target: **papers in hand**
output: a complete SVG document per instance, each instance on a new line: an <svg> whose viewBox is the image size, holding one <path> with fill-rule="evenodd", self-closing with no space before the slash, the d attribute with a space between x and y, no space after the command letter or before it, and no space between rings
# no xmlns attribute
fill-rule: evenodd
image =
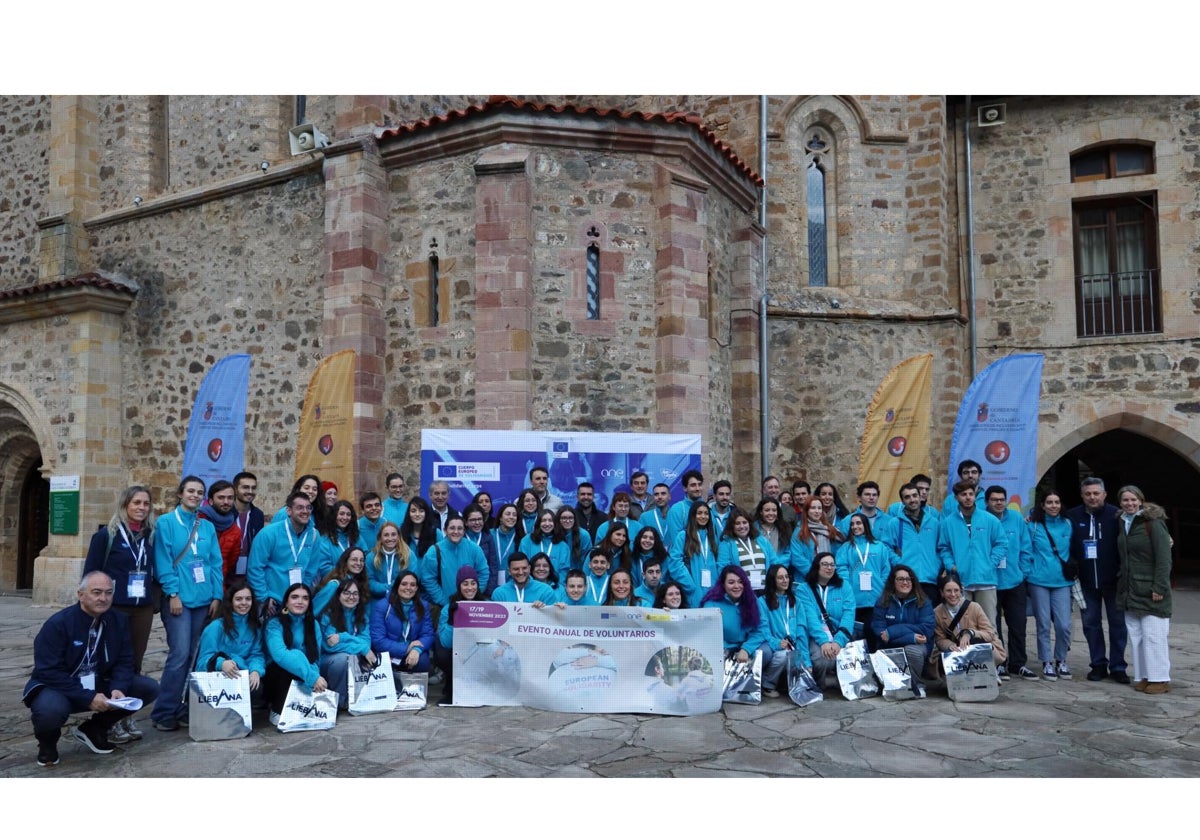
<svg viewBox="0 0 1200 840"><path fill-rule="evenodd" d="M119 709L131 712L136 712L142 708L143 704L141 699L134 697L124 697L116 699L108 698L108 705L110 708Z"/></svg>

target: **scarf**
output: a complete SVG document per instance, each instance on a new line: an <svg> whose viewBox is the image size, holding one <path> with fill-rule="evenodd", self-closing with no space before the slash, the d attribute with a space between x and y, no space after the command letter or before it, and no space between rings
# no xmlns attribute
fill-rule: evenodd
<svg viewBox="0 0 1200 840"><path fill-rule="evenodd" d="M199 513L203 518L211 522L218 533L222 533L229 529L237 520L237 514L236 507L231 509L230 513L223 515L218 512L206 502L200 509Z"/></svg>

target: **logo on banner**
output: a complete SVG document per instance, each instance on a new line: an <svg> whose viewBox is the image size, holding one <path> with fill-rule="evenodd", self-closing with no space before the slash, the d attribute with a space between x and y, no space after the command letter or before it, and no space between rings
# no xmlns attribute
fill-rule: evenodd
<svg viewBox="0 0 1200 840"><path fill-rule="evenodd" d="M316 420L320 420L322 411L321 403L317 403L314 408L314 417Z"/></svg>
<svg viewBox="0 0 1200 840"><path fill-rule="evenodd" d="M496 462L434 462L434 476L439 479L454 479L475 482L500 480L500 464Z"/></svg>
<svg viewBox="0 0 1200 840"><path fill-rule="evenodd" d="M329 455L334 446L332 435L328 434L324 434L318 441L318 450L324 455Z"/></svg>
<svg viewBox="0 0 1200 840"><path fill-rule="evenodd" d="M890 455L894 457L899 457L903 455L907 447L907 441L905 437L901 436L897 436L890 439L887 444L887 450Z"/></svg>
<svg viewBox="0 0 1200 840"><path fill-rule="evenodd" d="M980 403L977 408L976 418L977 422L987 422L989 415L989 407L987 403Z"/></svg>
<svg viewBox="0 0 1200 840"><path fill-rule="evenodd" d="M884 418L886 423L890 423L894 421L895 417L895 411L893 408L889 408L886 412Z"/></svg>
<svg viewBox="0 0 1200 840"><path fill-rule="evenodd" d="M203 413L203 419L207 420L211 420L212 416L213 416L214 406L212 401L207 401L205 409Z"/></svg>
<svg viewBox="0 0 1200 840"><path fill-rule="evenodd" d="M563 459L568 457L569 453L569 441L552 441L552 457L555 459Z"/></svg>
<svg viewBox="0 0 1200 840"><path fill-rule="evenodd" d="M215 438L209 441L207 448L207 455L211 461L215 462L220 459L223 449L223 442L221 438Z"/></svg>
<svg viewBox="0 0 1200 840"><path fill-rule="evenodd" d="M994 440L986 445L984 452L985 459L990 463L994 465L999 465L1005 463L1009 458L1011 454L1011 449L1008 443L1002 440Z"/></svg>
<svg viewBox="0 0 1200 840"><path fill-rule="evenodd" d="M437 464L436 474L439 479L452 478L457 478L457 464L444 464Z"/></svg>

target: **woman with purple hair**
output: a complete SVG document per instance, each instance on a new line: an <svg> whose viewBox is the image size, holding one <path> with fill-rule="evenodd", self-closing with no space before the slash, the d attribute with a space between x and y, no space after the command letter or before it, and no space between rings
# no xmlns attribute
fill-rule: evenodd
<svg viewBox="0 0 1200 840"><path fill-rule="evenodd" d="M756 650L763 649L764 659L769 659L770 651L762 625L762 618L748 577L741 567L736 565L727 565L718 573L717 581L702 598L699 606L718 608L722 614L723 640L726 656L745 662L752 659Z"/></svg>

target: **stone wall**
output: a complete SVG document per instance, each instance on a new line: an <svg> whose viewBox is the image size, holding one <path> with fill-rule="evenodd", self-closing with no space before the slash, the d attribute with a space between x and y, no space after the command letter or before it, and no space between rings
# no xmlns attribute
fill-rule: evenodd
<svg viewBox="0 0 1200 840"><path fill-rule="evenodd" d="M5 162L0 178L0 289L14 288L30 284L37 280L39 243L36 220L42 215L49 187L48 148L50 124L50 98L46 96L10 96L2 98L4 119L0 121L0 161Z"/></svg>
<svg viewBox="0 0 1200 840"><path fill-rule="evenodd" d="M231 353L253 354L246 438L246 463L260 475L260 497L266 505L280 505L292 481L299 411L310 375L321 358L321 266L324 199L319 175L311 174L284 183L195 206L92 229L90 247L100 270L132 278L141 286L134 306L125 318L121 352L124 380L124 451L130 479L163 489L156 501L159 508L169 507L179 476L188 421L197 388L213 363Z"/></svg>

